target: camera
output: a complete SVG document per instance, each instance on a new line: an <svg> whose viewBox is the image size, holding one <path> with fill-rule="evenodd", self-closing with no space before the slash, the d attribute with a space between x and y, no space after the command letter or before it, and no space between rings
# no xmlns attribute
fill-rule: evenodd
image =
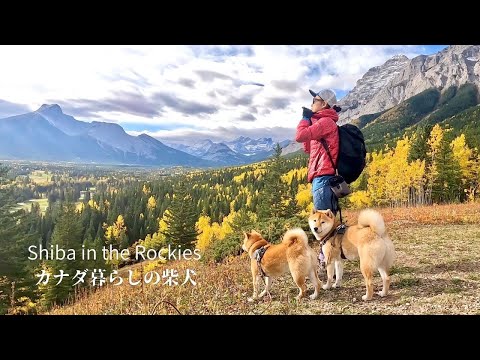
<svg viewBox="0 0 480 360"><path fill-rule="evenodd" d="M339 175L337 175L329 179L329 184L333 193L334 193L337 198L342 198L350 194L351 192L349 186L345 181L343 177Z"/></svg>

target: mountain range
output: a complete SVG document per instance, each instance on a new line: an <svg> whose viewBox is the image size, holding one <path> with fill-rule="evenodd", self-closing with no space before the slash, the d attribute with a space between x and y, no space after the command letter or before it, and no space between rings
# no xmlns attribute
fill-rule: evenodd
<svg viewBox="0 0 480 360"><path fill-rule="evenodd" d="M198 157L205 160L213 161L219 164L228 165L237 165L249 163L262 160L267 158L273 154L276 143L270 138L266 138L252 139L248 137L240 136L234 140L217 143L207 139L190 145L170 143L168 145L176 149ZM285 140L278 143L283 148L289 144L291 140Z"/></svg>
<svg viewBox="0 0 480 360"><path fill-rule="evenodd" d="M93 121L89 122L79 121L70 115L64 114L59 105L54 104L50 105L44 104L36 111L29 113L0 119L0 158L9 159L84 162L118 164L127 164L161 166L175 166L210 167L230 165L238 165L265 159L273 153L274 143L271 138L251 139L247 137L242 137L226 143L214 143L208 140L188 146L184 145L177 145L169 146L154 138L145 134L134 136L127 134L119 124Z"/></svg>

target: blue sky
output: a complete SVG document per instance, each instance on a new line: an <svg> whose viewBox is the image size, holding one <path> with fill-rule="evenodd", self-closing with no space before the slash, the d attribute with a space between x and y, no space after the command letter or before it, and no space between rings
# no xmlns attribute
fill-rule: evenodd
<svg viewBox="0 0 480 360"><path fill-rule="evenodd" d="M10 46L2 45L0 52L0 118L36 110L43 104L59 103L65 113L83 121L103 121L119 123L131 135L146 133L162 141L191 143L206 138L216 141L228 140L241 136L260 137L269 136L277 140L290 139L301 116L301 107L310 105L311 99L308 89L332 88L336 91L338 99L342 98L371 67L380 65L395 55L402 54L410 58L423 54L430 55L443 49L448 45L391 45L311 46L218 46Z"/></svg>

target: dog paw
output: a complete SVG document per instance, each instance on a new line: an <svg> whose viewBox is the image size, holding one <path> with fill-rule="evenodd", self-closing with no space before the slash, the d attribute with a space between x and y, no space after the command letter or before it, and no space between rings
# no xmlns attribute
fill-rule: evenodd
<svg viewBox="0 0 480 360"><path fill-rule="evenodd" d="M340 288L341 287L341 283L337 283L339 284L335 283L331 286L334 288Z"/></svg>
<svg viewBox="0 0 480 360"><path fill-rule="evenodd" d="M364 301L368 301L372 299L371 296L369 299L366 294L362 296L362 300Z"/></svg>
<svg viewBox="0 0 480 360"><path fill-rule="evenodd" d="M318 298L318 294L314 294L316 293L313 294L308 297L312 300L314 300Z"/></svg>
<svg viewBox="0 0 480 360"><path fill-rule="evenodd" d="M322 284L322 289L326 290L330 289L330 286L327 284L323 285Z"/></svg>
<svg viewBox="0 0 480 360"><path fill-rule="evenodd" d="M381 297L385 297L387 295L383 290L378 292L376 293Z"/></svg>
<svg viewBox="0 0 480 360"><path fill-rule="evenodd" d="M257 298L250 297L246 300L249 302L253 302L257 300Z"/></svg>

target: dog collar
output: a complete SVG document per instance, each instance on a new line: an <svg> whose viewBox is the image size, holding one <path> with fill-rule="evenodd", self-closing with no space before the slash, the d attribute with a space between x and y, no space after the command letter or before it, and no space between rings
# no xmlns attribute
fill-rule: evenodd
<svg viewBox="0 0 480 360"><path fill-rule="evenodd" d="M322 246L333 236L334 236L336 231L338 227L332 227L332 228L320 241L321 246Z"/></svg>
<svg viewBox="0 0 480 360"><path fill-rule="evenodd" d="M331 238L336 236L337 235L342 235L346 232L347 225L340 223L337 227L333 228L330 231L321 241L321 247ZM341 258L343 259L347 259L343 251L342 243L340 238L340 242ZM332 241L332 246L335 247L335 245Z"/></svg>

